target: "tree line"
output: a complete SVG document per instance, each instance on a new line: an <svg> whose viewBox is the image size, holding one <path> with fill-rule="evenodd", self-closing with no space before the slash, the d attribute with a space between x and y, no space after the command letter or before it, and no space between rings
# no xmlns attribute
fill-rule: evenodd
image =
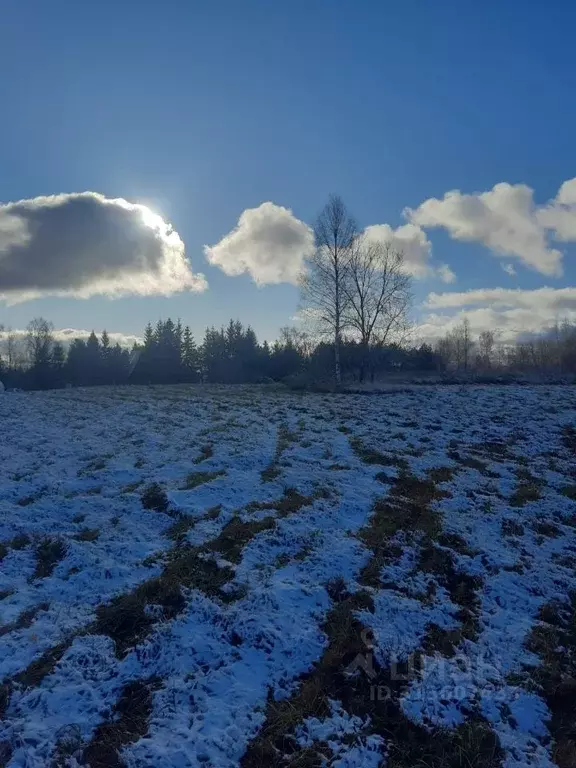
<svg viewBox="0 0 576 768"><path fill-rule="evenodd" d="M0 380L9 388L38 389L115 384L146 384L209 383L235 384L282 381L296 387L333 384L335 352L333 342L314 340L310 333L291 327L283 328L275 343L259 342L253 329L234 319L222 328L207 328L201 342L197 343L189 327L169 318L146 326L142 342L129 349L112 343L106 330L99 336L92 332L87 339L75 339L66 347L57 339L52 324L42 318L36 318L29 324L24 337L1 331ZM373 381L399 374L418 376L433 374L450 377L456 375L576 374L576 326L562 322L538 338L512 344L500 344L496 332L484 331L475 336L466 319L434 344L371 344L367 347L357 339L343 335L340 340L339 363L342 380L348 383L359 383L367 378Z"/></svg>
<svg viewBox="0 0 576 768"><path fill-rule="evenodd" d="M106 330L99 336L93 331L87 339L74 339L67 348L56 338L53 325L43 318L35 318L28 326L24 337L17 337L9 332L4 333L4 351L0 358L0 378L8 388L40 389L113 384L170 384L199 382L233 384L262 382L268 380L289 382L297 386L312 381L328 383L333 373L334 346L328 342L314 342L308 333L294 328L284 327L275 343L259 342L253 329L234 319L221 328L207 328L201 343L197 343L189 327L170 318L146 325L142 342L128 349L112 343ZM431 346L425 344L413 348L397 345L371 346L368 351L355 339L341 339L340 364L342 373L347 380L359 381L367 369L372 379L398 367L411 370L435 370L440 362Z"/></svg>
<svg viewBox="0 0 576 768"><path fill-rule="evenodd" d="M465 318L436 342L435 351L438 357L441 370L447 372L478 372L482 373L497 372L517 374L528 374L532 373L553 375L576 374L576 326L567 320L559 321L546 331L527 339L506 343L500 341L498 331L484 330L475 337L472 332L469 320Z"/></svg>
<svg viewBox="0 0 576 768"><path fill-rule="evenodd" d="M112 344L106 330L98 337L93 331L87 339L76 339L66 348L56 337L52 323L38 317L29 324L24 339L0 329L0 376L7 387L40 388L135 383L252 383L270 379L300 385L372 381L392 371L450 374L457 373L576 373L576 328L568 322L558 324L549 332L531 340L513 344L500 343L497 332L484 331L474 338L467 318L434 344L410 342L411 277L402 254L389 243L373 240L362 233L340 197L331 197L314 225L315 247L300 278L301 312L307 331L284 327L275 343L259 342L253 329L234 319L221 328L207 328L201 342L197 342L188 326L170 318L146 326L142 342L127 350L117 343Z"/></svg>

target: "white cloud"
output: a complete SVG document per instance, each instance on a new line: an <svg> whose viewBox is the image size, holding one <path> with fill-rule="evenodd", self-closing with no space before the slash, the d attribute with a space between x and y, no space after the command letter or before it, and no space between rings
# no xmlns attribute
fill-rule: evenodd
<svg viewBox="0 0 576 768"><path fill-rule="evenodd" d="M11 304L47 295L85 298L99 294L115 297L131 294L142 295L168 295L183 290L202 291L208 286L203 275L193 273L185 254L184 245L177 232L159 216L151 212L147 207L120 199L109 199L96 192L84 192L41 197L0 205L0 298Z"/></svg>
<svg viewBox="0 0 576 768"><path fill-rule="evenodd" d="M426 234L419 226L409 223L394 229L387 224L371 225L364 230L364 235L367 240L381 242L390 245L392 249L403 253L405 265L408 272L415 277L422 278L429 276L431 272L429 261L431 250L431 244Z"/></svg>
<svg viewBox="0 0 576 768"><path fill-rule="evenodd" d="M26 353L26 341L27 331L24 329L5 329L0 335L0 356L7 354L9 345L8 340L10 335L16 343L16 355L18 359L25 359ZM67 348L75 338L85 340L90 336L91 331L84 329L63 328L65 329L54 329L53 334L54 340L61 343ZM143 341L142 337L132 334L127 334L120 332L107 332L112 346L117 343L121 346L125 348L131 349L134 343L140 343ZM97 332L100 339L101 334Z"/></svg>
<svg viewBox="0 0 576 768"><path fill-rule="evenodd" d="M432 308L451 308L471 306L481 304L488 304L493 307L513 307L538 310L545 309L553 311L557 313L566 310L576 310L576 287L555 288L543 287L538 289L530 290L498 288L476 289L460 292L430 293L427 299L426 306Z"/></svg>
<svg viewBox="0 0 576 768"><path fill-rule="evenodd" d="M241 214L237 226L214 246L205 246L204 251L207 259L212 265L217 266L227 275L234 276L246 273L250 274L255 282L260 285L286 282L296 284L303 267L306 256L310 254L314 247L314 236L310 227L295 217L290 209L266 201L257 208L247 209Z"/></svg>
<svg viewBox="0 0 576 768"><path fill-rule="evenodd" d="M296 284L300 274L305 265L305 258L314 250L314 237L312 229L293 215L292 211L267 201L257 208L245 210L240 217L237 226L216 245L203 247L208 262L219 267L230 277L247 273L260 285L286 282ZM424 278L436 275L444 282L452 282L457 278L448 265L440 265L437 269L430 264L431 244L424 230L415 224L409 223L394 229L387 224L369 225L362 233L368 240L382 242L403 253L407 271L416 278Z"/></svg>
<svg viewBox="0 0 576 768"><path fill-rule="evenodd" d="M563 182L556 197L545 206L537 211L537 219L541 226L553 231L556 239L565 242L576 241L576 178Z"/></svg>
<svg viewBox="0 0 576 768"><path fill-rule="evenodd" d="M436 273L444 283L450 284L456 282L456 275L453 271L448 264L442 264L437 268Z"/></svg>
<svg viewBox="0 0 576 768"><path fill-rule="evenodd" d="M415 209L406 208L404 213L410 222L425 228L444 227L453 239L464 241L473 241L481 243L498 255L517 258L528 267L550 276L562 275L562 253L557 249L551 247L547 241L546 228L556 228L542 222L541 214L544 209L536 209L533 199L533 189L523 184L512 185L504 182L495 185L491 190L482 193L464 194L457 190L446 193L442 199L430 198Z"/></svg>
<svg viewBox="0 0 576 768"><path fill-rule="evenodd" d="M93 331L82 329L64 328L66 329L56 329L53 333L55 340L67 344L71 343L74 339L79 339L86 340ZM109 331L108 334L111 345L118 343L124 347L132 347L134 343L142 343L143 339L140 335L128 334L120 332ZM96 335L100 338L101 334L96 330ZM26 331L16 332L26 334Z"/></svg>
<svg viewBox="0 0 576 768"><path fill-rule="evenodd" d="M516 275L516 271L512 263L501 263L501 266L504 272L505 272L510 276L514 276Z"/></svg>
<svg viewBox="0 0 576 768"><path fill-rule="evenodd" d="M382 242L389 245L395 250L403 254L406 271L417 279L424 279L437 275L443 283L453 283L456 279L456 275L446 263L435 267L430 263L432 246L424 230L411 222L394 229L388 224L371 225L365 228L363 235L370 241Z"/></svg>
<svg viewBox="0 0 576 768"><path fill-rule="evenodd" d="M417 333L421 338L430 339L438 338L459 324L463 318L467 317L475 334L485 330L498 331L502 341L510 341L526 334L540 333L554 325L557 321L566 319L576 323L576 286L559 289L544 287L539 289L529 290L496 288L472 290L460 292L430 293L423 307L428 313L424 314L417 328ZM452 310L452 312L438 312L438 310Z"/></svg>

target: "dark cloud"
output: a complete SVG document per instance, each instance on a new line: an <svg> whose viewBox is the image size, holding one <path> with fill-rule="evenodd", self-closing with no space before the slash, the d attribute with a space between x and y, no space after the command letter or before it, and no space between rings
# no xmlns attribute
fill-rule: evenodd
<svg viewBox="0 0 576 768"><path fill-rule="evenodd" d="M177 232L158 216L145 207L119 199L108 199L98 193L86 192L30 199L0 206L0 296L11 303L45 295L71 295L83 298L97 294L116 296L131 294L149 295L160 294L166 295L183 290L203 290L207 287L203 275L193 273L185 254L184 245Z"/></svg>

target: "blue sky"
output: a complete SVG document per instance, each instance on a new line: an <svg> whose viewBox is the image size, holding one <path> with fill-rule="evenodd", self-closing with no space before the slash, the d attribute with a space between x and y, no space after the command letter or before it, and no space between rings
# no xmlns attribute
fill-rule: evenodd
<svg viewBox="0 0 576 768"><path fill-rule="evenodd" d="M2 119L0 123L0 203L86 190L147 205L171 222L183 240L194 271L204 273L210 288L202 293L185 291L168 296L93 297L88 299L44 297L10 306L0 304L0 322L22 328L32 316L45 315L59 328L93 328L139 334L147 320L180 316L200 338L206 325L225 323L231 315L253 325L260 337L272 339L297 311L297 288L287 283L258 287L249 273L233 277L205 261L203 245L214 245L235 226L241 213L268 201L291 209L297 219L311 224L331 191L341 195L362 226L387 224L394 229L407 223L401 211L412 207L431 245L430 274L415 280L415 316L424 320L431 309L420 306L430 293L477 291L472 300L434 300L441 317L472 309L477 324L522 326L539 311L543 327L554 314L572 315L576 301L571 292L535 293L531 312L529 290L571 288L575 277L572 220L549 224L542 230L550 248L562 251L562 276L528 266L521 231L508 233L505 247L521 255L502 255L502 242L490 245L491 219L473 223L473 237L457 238L464 224L443 207L437 224L430 223L436 214L419 206L452 190L485 193L499 182L530 187L539 206L554 198L562 184L576 176L576 71L573 54L576 8L569 2L382 2L338 0L168 2L3 0L0 45ZM494 288L521 289L521 301L510 301L480 292ZM492 216L507 215L507 202L497 195L490 203ZM449 265L457 280L446 284L434 270L441 264ZM571 190L557 203L564 218L572 216ZM514 276L502 270L505 264L514 265Z"/></svg>

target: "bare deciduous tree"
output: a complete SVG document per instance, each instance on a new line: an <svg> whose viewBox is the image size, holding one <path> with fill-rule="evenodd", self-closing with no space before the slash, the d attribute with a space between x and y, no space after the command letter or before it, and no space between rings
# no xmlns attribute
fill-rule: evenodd
<svg viewBox="0 0 576 768"><path fill-rule="evenodd" d="M54 339L53 334L54 327L52 323L40 317L34 319L27 325L27 334L26 339L29 358L31 366L37 368L43 368L48 366L50 362Z"/></svg>
<svg viewBox="0 0 576 768"><path fill-rule="evenodd" d="M487 369L491 367L493 362L496 337L494 332L489 330L485 330L480 333L478 339L478 349L479 365Z"/></svg>
<svg viewBox="0 0 576 768"><path fill-rule="evenodd" d="M279 340L282 346L287 347L291 347L297 351L302 357L307 358L311 355L314 349L314 343L307 332L298 328L291 326L285 326L280 329Z"/></svg>
<svg viewBox="0 0 576 768"><path fill-rule="evenodd" d="M316 327L321 333L330 335L334 345L334 368L336 385L341 385L340 349L343 329L346 321L346 313L349 293L347 286L350 275L350 264L355 245L357 234L356 224L339 197L332 195L315 223L315 251L308 261L306 270L301 279L303 306Z"/></svg>
<svg viewBox="0 0 576 768"><path fill-rule="evenodd" d="M397 251L388 243L368 241L364 238L358 238L352 252L349 264L349 274L345 284L347 325L351 327L358 336L362 347L362 357L360 369L360 381L364 380L370 345L375 342L382 346L388 343L393 336L404 330L407 324L407 315L411 300L411 279L405 268L403 254Z"/></svg>
<svg viewBox="0 0 576 768"><path fill-rule="evenodd" d="M446 365L451 366L459 370L461 369L468 370L474 345L471 333L470 322L466 316L460 324L447 334L444 338L439 340L437 346L437 350L443 359Z"/></svg>

